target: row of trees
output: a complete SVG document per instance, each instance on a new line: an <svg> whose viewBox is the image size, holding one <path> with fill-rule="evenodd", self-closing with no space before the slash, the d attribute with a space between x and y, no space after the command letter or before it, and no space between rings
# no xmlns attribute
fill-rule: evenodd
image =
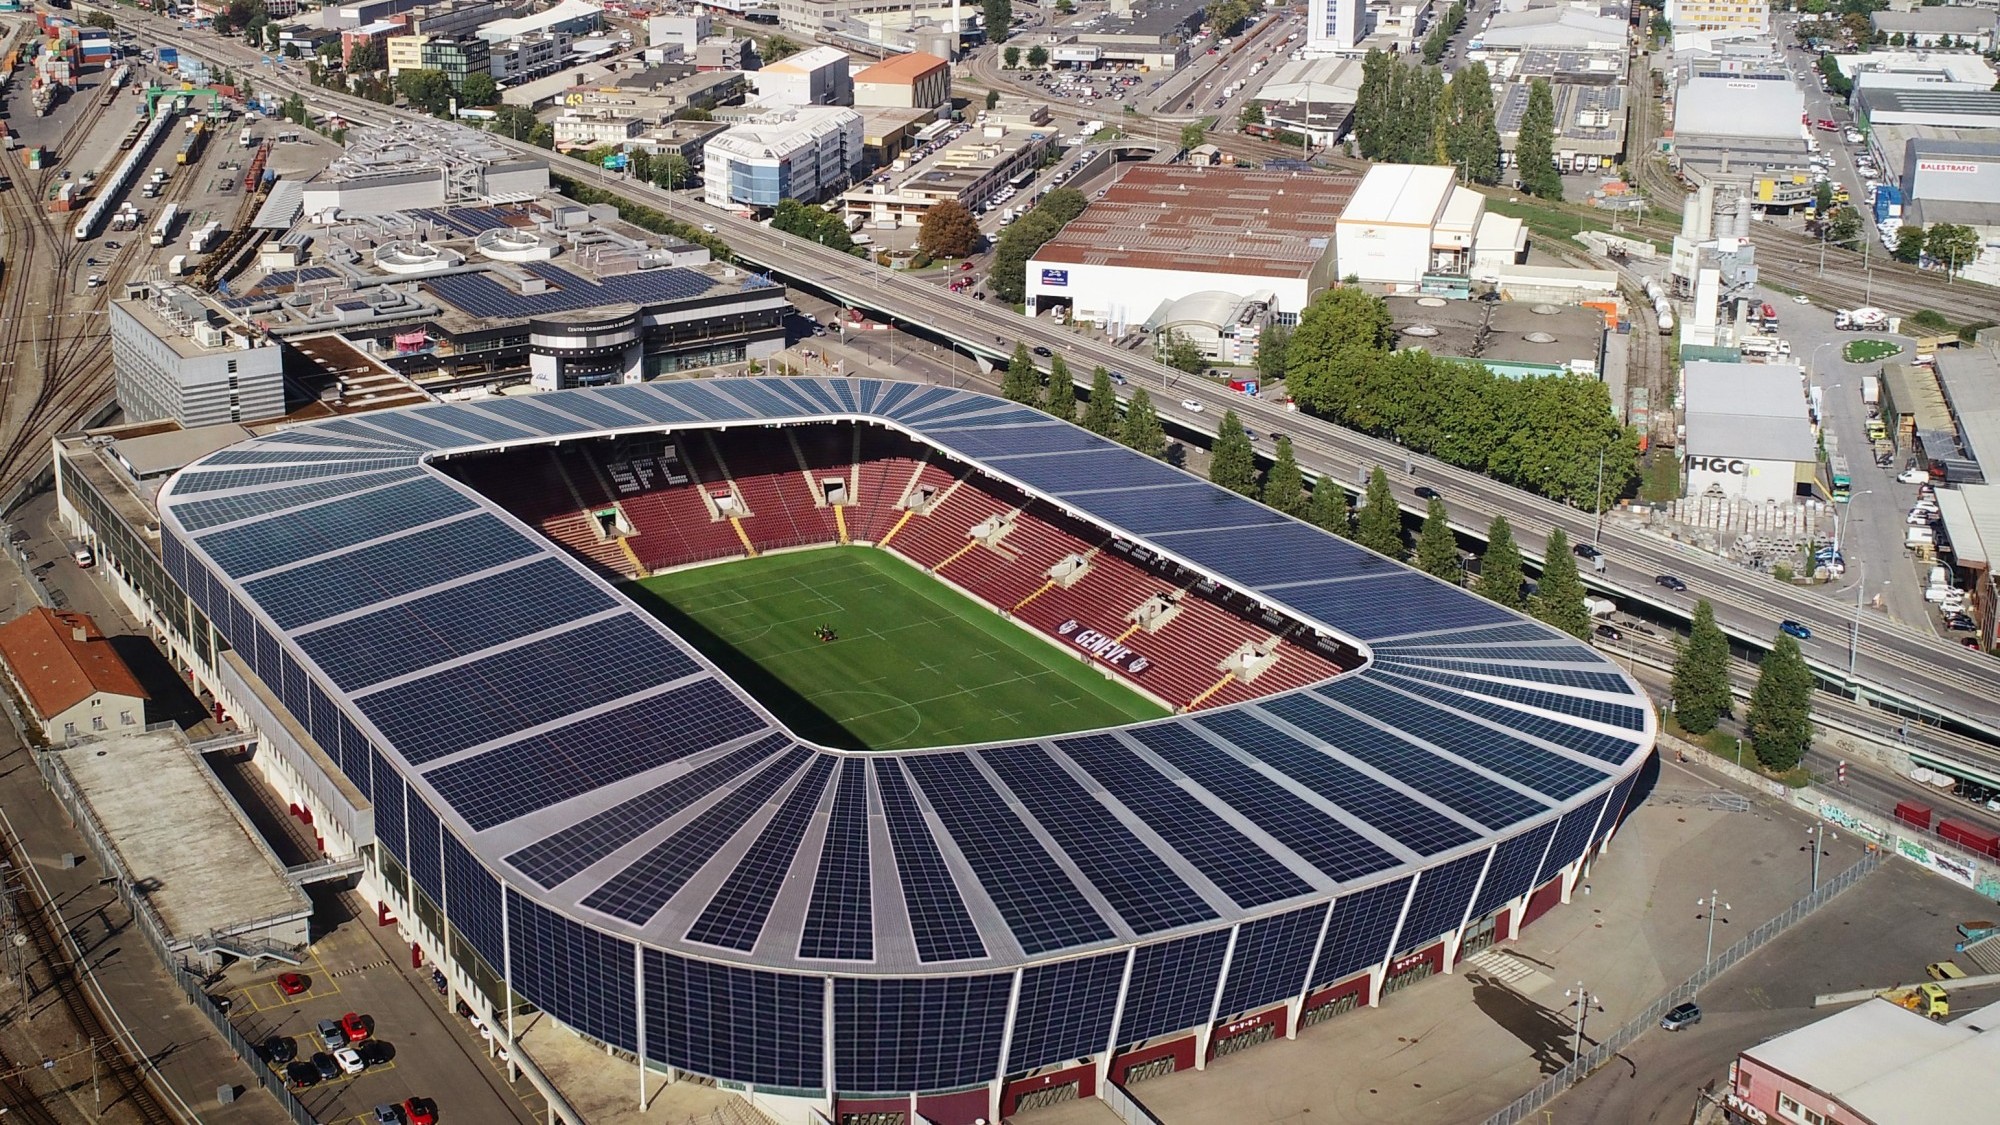
<svg viewBox="0 0 2000 1125"><path fill-rule="evenodd" d="M1447 83L1437 68L1376 50L1364 58L1363 77L1355 108L1355 139L1360 156L1382 162L1453 165L1471 182L1493 184L1499 180L1501 149L1490 75L1483 62L1465 64ZM1546 122L1549 172L1553 175L1553 111Z"/></svg>
<svg viewBox="0 0 2000 1125"><path fill-rule="evenodd" d="M997 242L987 284L993 295L1003 302L1018 303L1025 299L1027 262L1070 221L1082 213L1087 202L1081 192L1068 188L1059 188L1052 191L1036 206L1007 227Z"/></svg>
<svg viewBox="0 0 2000 1125"><path fill-rule="evenodd" d="M1954 275L1966 265L1978 260L1983 242L1975 229L1960 224L1938 223L1926 228L1917 224L1905 224L1899 228L1892 254L1898 260L1915 264L1927 259L1945 269L1948 275Z"/></svg>
<svg viewBox="0 0 2000 1125"><path fill-rule="evenodd" d="M1559 376L1507 379L1476 363L1439 357L1418 349L1392 352L1393 328L1384 302L1354 287L1339 286L1322 293L1303 314L1287 345L1287 386L1300 407L1355 429L1392 439L1417 452L1589 510L1608 505L1638 479L1638 435L1617 422L1604 383Z"/></svg>
<svg viewBox="0 0 2000 1125"><path fill-rule="evenodd" d="M1024 58L1030 68L1041 69L1047 66L1050 60L1050 54L1046 48L1039 46L1030 47L1024 54L1020 48L1015 46L1007 46L1002 53L1003 65L1008 69L1019 68Z"/></svg>
<svg viewBox="0 0 2000 1125"><path fill-rule="evenodd" d="M1563 193L1561 176L1554 163L1554 110L1552 88L1547 80L1538 78L1532 81L1516 144L1516 162L1523 192L1543 198L1561 200Z"/></svg>
<svg viewBox="0 0 2000 1125"><path fill-rule="evenodd" d="M1794 637L1780 633L1761 663L1746 719L1746 729L1758 763L1780 773L1798 767L1810 747L1812 735L1811 712L1814 677ZM1730 648L1728 640L1716 622L1711 604L1704 598L1696 604L1689 635L1679 642L1671 685L1675 719L1684 730L1699 735L1710 733L1735 711L1729 675Z"/></svg>
<svg viewBox="0 0 2000 1125"><path fill-rule="evenodd" d="M801 202L795 199L782 199L774 212L770 224L772 229L804 239L821 243L825 247L844 253L860 255L864 252L853 241L845 222L839 215L826 211L818 206Z"/></svg>
<svg viewBox="0 0 2000 1125"><path fill-rule="evenodd" d="M1444 16L1428 33L1422 47L1422 52L1425 63L1435 65L1440 61L1448 48L1450 38L1464 25L1466 14L1465 4L1460 0L1451 5Z"/></svg>

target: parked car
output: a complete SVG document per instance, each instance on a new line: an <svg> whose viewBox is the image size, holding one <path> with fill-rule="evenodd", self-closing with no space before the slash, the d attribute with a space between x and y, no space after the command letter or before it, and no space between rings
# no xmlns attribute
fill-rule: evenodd
<svg viewBox="0 0 2000 1125"><path fill-rule="evenodd" d="M1929 475L1926 471L1916 468L1911 468L1903 471L1896 478L1899 482L1909 484L1921 484L1929 479Z"/></svg>
<svg viewBox="0 0 2000 1125"><path fill-rule="evenodd" d="M1667 574L1662 574L1655 577L1656 584L1668 590L1676 592L1684 592L1687 588L1686 582L1675 576Z"/></svg>
<svg viewBox="0 0 2000 1125"><path fill-rule="evenodd" d="M435 1101L427 1098L411 1097L402 1104L408 1125L436 1125L437 1115L437 1107Z"/></svg>
<svg viewBox="0 0 2000 1125"><path fill-rule="evenodd" d="M288 1082L295 1089L309 1088L320 1081L319 1072L310 1062L296 1061L285 1067L285 1075Z"/></svg>
<svg viewBox="0 0 2000 1125"><path fill-rule="evenodd" d="M383 1104L374 1107L371 1120L373 1125L403 1125L398 1105L390 1104Z"/></svg>
<svg viewBox="0 0 2000 1125"><path fill-rule="evenodd" d="M1946 627L1949 631L1958 632L1971 632L1977 629L1977 621L1969 615L1964 613L1952 613L1945 620Z"/></svg>
<svg viewBox="0 0 2000 1125"><path fill-rule="evenodd" d="M347 1046L347 1036L339 1022L329 1019L321 1019L316 1026L317 1036L322 1046L329 1051Z"/></svg>
<svg viewBox="0 0 2000 1125"><path fill-rule="evenodd" d="M365 1070L367 1065L357 1050L351 1046L333 1052L333 1057L341 1072L350 1075L360 1074Z"/></svg>
<svg viewBox="0 0 2000 1125"><path fill-rule="evenodd" d="M1690 1027L1702 1020L1702 1012L1698 1004L1690 1001L1674 1006L1662 1019L1661 1026L1663 1030L1676 1031Z"/></svg>
<svg viewBox="0 0 2000 1125"><path fill-rule="evenodd" d="M331 1055L323 1052L313 1054L310 1061L313 1068L321 1080L331 1080L338 1077L341 1072L341 1068Z"/></svg>
<svg viewBox="0 0 2000 1125"><path fill-rule="evenodd" d="M1803 624L1789 619L1780 622L1780 632L1799 640L1809 640L1812 634L1809 628Z"/></svg>
<svg viewBox="0 0 2000 1125"><path fill-rule="evenodd" d="M298 995L308 990L309 986L308 978L301 974L294 972L285 972L278 975L277 982L278 986L283 994L290 996Z"/></svg>
<svg viewBox="0 0 2000 1125"><path fill-rule="evenodd" d="M297 1058L297 1042L289 1037L275 1035L266 1039L260 1046L260 1053L268 1063L279 1066L291 1063Z"/></svg>
<svg viewBox="0 0 2000 1125"><path fill-rule="evenodd" d="M341 1027L350 1043L357 1043L368 1038L372 1032L372 1019L350 1011L341 1018Z"/></svg>

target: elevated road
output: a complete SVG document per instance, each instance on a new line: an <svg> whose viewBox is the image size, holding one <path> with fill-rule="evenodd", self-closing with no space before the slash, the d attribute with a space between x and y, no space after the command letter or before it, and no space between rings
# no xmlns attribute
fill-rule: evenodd
<svg viewBox="0 0 2000 1125"><path fill-rule="evenodd" d="M1156 396L1164 422L1186 435L1206 437L1227 408L1260 434L1287 432L1306 467L1355 487L1377 465L1387 468L1400 504L1413 513L1425 507L1411 490L1422 484L1441 491L1454 513L1454 528L1472 539L1483 537L1490 514L1506 515L1525 554L1540 560L1546 535L1562 526L1573 542L1598 541L1606 554L1606 570L1584 573L1590 587L1625 604L1686 618L1698 597L1710 600L1724 629L1745 644L1768 647L1786 618L1809 625L1813 636L1801 646L1819 676L1846 693L2000 745L2000 666L1992 658L1890 622L1868 618L1814 590L1791 587L1675 542L1605 527L1599 535L1592 515L1263 400L1249 398L1157 363L1150 356L1072 333L1042 319L1024 318L705 206L578 161L561 166L562 173L637 201L687 223L711 223L743 262L988 360L1005 362L1017 341L1061 351L1076 372L1103 365ZM146 26L159 40L256 73L259 88L298 89L313 106L336 110L356 121L381 121L405 112L318 88L256 66L257 54L236 43L191 35L166 22L120 8L120 19ZM1653 582L1662 573L1684 579L1687 592L1671 592ZM489 139L539 157L547 153L496 134ZM1199 414L1179 406L1184 399L1204 406Z"/></svg>

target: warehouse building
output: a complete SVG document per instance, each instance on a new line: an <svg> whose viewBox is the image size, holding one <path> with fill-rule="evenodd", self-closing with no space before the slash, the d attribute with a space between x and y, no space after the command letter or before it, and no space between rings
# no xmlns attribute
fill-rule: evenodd
<svg viewBox="0 0 2000 1125"><path fill-rule="evenodd" d="M0 657L16 696L27 703L30 716L50 742L60 745L82 738L139 733L145 729L148 692L88 614L38 606L0 627Z"/></svg>
<svg viewBox="0 0 2000 1125"><path fill-rule="evenodd" d="M1625 19L1601 15L1566 5L1533 8L1496 13L1477 35L1481 52L1492 55L1515 54L1538 49L1553 49L1624 53L1630 27Z"/></svg>
<svg viewBox="0 0 2000 1125"><path fill-rule="evenodd" d="M1940 47L1968 48L1981 53L1991 51L1995 43L1996 16L1994 7L1964 6L1924 6L1905 11L1886 10L1870 13L1870 24L1878 37L1893 41L1895 36L1901 36L1903 45L1913 48Z"/></svg>
<svg viewBox="0 0 2000 1125"><path fill-rule="evenodd" d="M1525 246L1520 226L1485 211L1485 195L1456 185L1456 170L1450 167L1380 164L1370 168L1338 221L1336 241L1339 277L1356 277L1364 284L1396 292L1424 289L1464 295L1472 272L1482 261L1495 268L1515 259Z"/></svg>
<svg viewBox="0 0 2000 1125"><path fill-rule="evenodd" d="M1787 504L1814 493L1818 463L1817 445L1803 394L1800 368L1795 364L1735 364L1693 360L1684 366L1685 434L1682 446L1684 495L1689 498L1722 499L1765 504Z"/></svg>
<svg viewBox="0 0 2000 1125"><path fill-rule="evenodd" d="M1894 160L1879 165L1901 187L1905 222L1926 226L1942 222L1971 226L1985 243L2000 236L2000 131L1977 140L1942 139L1929 136L1908 136ZM1891 126L1876 132L1899 135L1911 127ZM1886 149L1891 138L1884 137Z"/></svg>
<svg viewBox="0 0 2000 1125"><path fill-rule="evenodd" d="M1920 1121L1973 1121L1987 1117L2000 1094L2000 1005L1991 1005L1949 1022L1940 1022L1878 997L1744 1050L1731 1067L1732 1081L1724 1102L1735 1120L1840 1123L1844 1125L1896 1125Z"/></svg>
<svg viewBox="0 0 2000 1125"><path fill-rule="evenodd" d="M951 69L948 60L923 52L908 52L895 55L864 69L853 77L853 103L858 106L900 109L936 110L951 101Z"/></svg>
<svg viewBox="0 0 2000 1125"><path fill-rule="evenodd" d="M1584 84L1556 81L1550 84L1555 124L1553 143L1557 165L1567 172L1586 172L1610 169L1624 160L1626 110L1623 84ZM1496 123L1501 142L1503 166L1514 168L1518 163L1515 151L1532 89L1530 81L1519 80L1508 83L1497 106Z"/></svg>
<svg viewBox="0 0 2000 1125"><path fill-rule="evenodd" d="M1941 89L1928 84L1918 88L1905 88L1876 84L1858 85L1850 102L1857 122L1869 129L1889 125L1946 126L1959 128L2000 129L2000 93L1947 88Z"/></svg>
<svg viewBox="0 0 2000 1125"><path fill-rule="evenodd" d="M898 158L864 184L847 191L841 199L845 213L872 224L914 225L939 201L952 200L977 210L1013 181L1023 181L1039 169L1057 144L1057 130L1051 125L1021 128L990 119L987 123L932 152L912 159ZM876 129L872 142L864 129L864 144L886 147L902 132L892 124L889 136Z"/></svg>
<svg viewBox="0 0 2000 1125"><path fill-rule="evenodd" d="M855 100L848 53L832 47L819 46L803 50L749 73L749 80L757 92L760 105L772 108L803 106L851 106Z"/></svg>
<svg viewBox="0 0 2000 1125"><path fill-rule="evenodd" d="M1336 281L1333 230L1360 183L1353 175L1297 174L1137 163L1037 253L1027 266L1027 307L1035 312L1064 305L1072 318L1116 329L1151 325L1161 332L1171 327L1219 356L1242 355L1242 345L1225 341L1253 335L1244 315L1292 324L1314 294Z"/></svg>
<svg viewBox="0 0 2000 1125"><path fill-rule="evenodd" d="M1811 178L1804 171L1808 166L1803 92L1782 70L1692 75L1680 85L1675 104L1673 158L1682 176L1696 186L1712 185L1746 189L1764 206L1776 208L1800 206L1811 198Z"/></svg>
<svg viewBox="0 0 2000 1125"><path fill-rule="evenodd" d="M243 320L212 303L197 291L187 287L138 284L110 304L111 346L118 399L129 422L170 419L186 427L274 418L286 413L281 346Z"/></svg>
<svg viewBox="0 0 2000 1125"><path fill-rule="evenodd" d="M549 191L549 170L546 161L520 155L476 130L428 121L400 122L384 127L351 127L341 157L305 186L302 198L304 214L317 215L332 211L386 213L417 207L533 198Z"/></svg>
<svg viewBox="0 0 2000 1125"><path fill-rule="evenodd" d="M864 150L862 116L849 107L809 106L760 115L753 121L737 125L709 140L704 151L704 200L711 206L748 211L770 210L785 198L817 203L844 189L860 168Z"/></svg>
<svg viewBox="0 0 2000 1125"><path fill-rule="evenodd" d="M1602 310L1571 304L1453 300L1427 296L1393 295L1386 299L1396 335L1394 348L1420 349L1435 355L1475 362L1506 378L1517 379L1540 376L1565 376L1595 380L1601 377L1607 338L1605 316Z"/></svg>

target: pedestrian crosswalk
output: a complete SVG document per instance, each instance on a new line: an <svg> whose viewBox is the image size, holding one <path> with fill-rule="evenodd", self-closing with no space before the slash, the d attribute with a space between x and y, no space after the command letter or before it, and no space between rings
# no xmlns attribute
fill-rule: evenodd
<svg viewBox="0 0 2000 1125"><path fill-rule="evenodd" d="M1552 978L1530 962L1503 949L1488 949L1465 961L1466 970L1477 973L1517 992L1526 993L1537 991L1552 983Z"/></svg>

